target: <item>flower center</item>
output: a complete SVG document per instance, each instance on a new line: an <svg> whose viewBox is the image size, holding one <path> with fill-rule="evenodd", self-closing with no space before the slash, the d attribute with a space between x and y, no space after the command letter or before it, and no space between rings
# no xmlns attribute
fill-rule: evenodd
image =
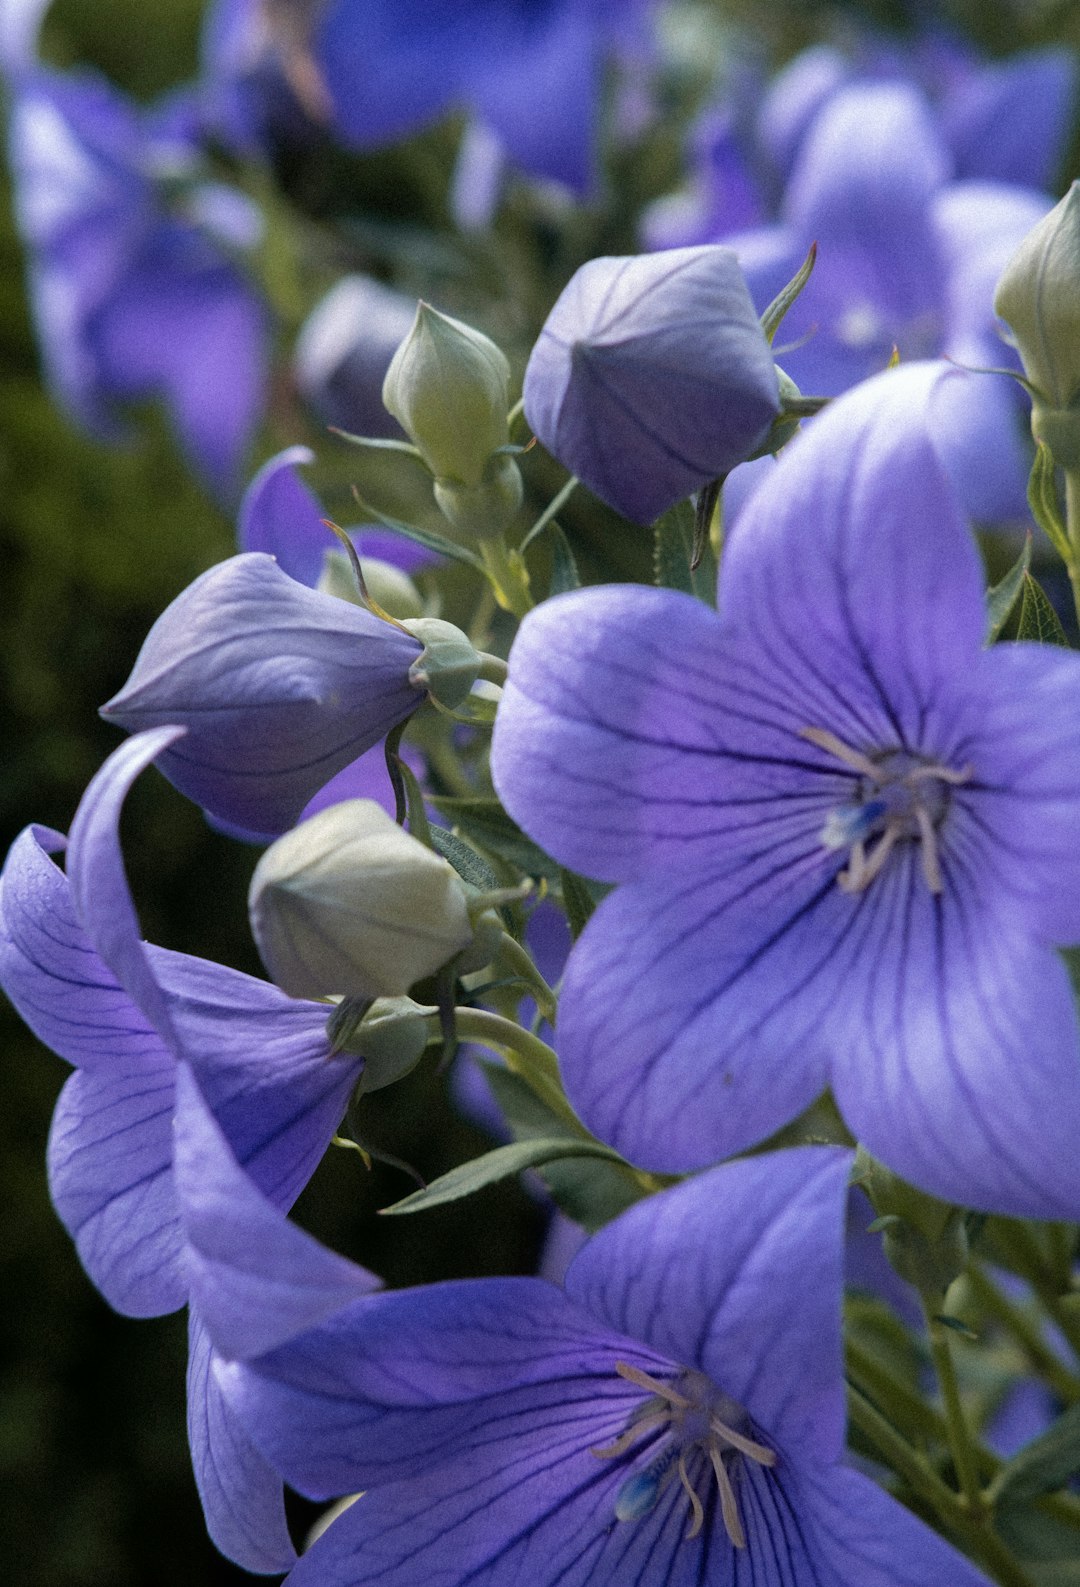
<svg viewBox="0 0 1080 1587"><path fill-rule="evenodd" d="M673 1382L665 1382L623 1362L616 1362L616 1373L650 1393L632 1415L624 1431L611 1445L591 1451L598 1458L621 1458L647 1438L650 1453L659 1440L661 1447L649 1463L629 1474L616 1495L615 1514L619 1521L637 1520L652 1511L665 1489L677 1478L692 1508L688 1539L699 1535L706 1515L696 1484L710 1467L718 1488L721 1512L728 1537L737 1549L747 1546L735 1492L742 1456L768 1468L776 1463L776 1453L748 1435L749 1419L745 1410L716 1388L704 1374L686 1368Z"/></svg>
<svg viewBox="0 0 1080 1587"><path fill-rule="evenodd" d="M842 890L852 893L863 892L882 870L896 843L906 840L919 841L923 877L931 893L940 894L943 889L937 835L949 807L951 788L968 782L973 774L970 766L957 770L906 750L890 749L871 756L851 747L825 728L802 728L799 735L861 774L853 798L831 809L820 834L820 843L829 850L849 850L849 865L838 873L837 881Z"/></svg>

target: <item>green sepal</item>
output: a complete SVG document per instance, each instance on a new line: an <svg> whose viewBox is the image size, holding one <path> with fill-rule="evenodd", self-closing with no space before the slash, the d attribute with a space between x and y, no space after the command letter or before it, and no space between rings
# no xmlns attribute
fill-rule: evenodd
<svg viewBox="0 0 1080 1587"><path fill-rule="evenodd" d="M561 868L524 834L506 813L496 798L433 797L429 802L472 841L488 853L505 862L524 875L536 878L547 878L552 885L558 885Z"/></svg>
<svg viewBox="0 0 1080 1587"><path fill-rule="evenodd" d="M1029 572L1032 542L1030 531L1025 537L1024 545L1018 558L999 583L988 590L986 598L988 625L986 639L987 645L993 644L999 637L1021 594L1025 577Z"/></svg>
<svg viewBox="0 0 1080 1587"><path fill-rule="evenodd" d="M1080 1403L1068 1408L1048 1430L1023 1447L1008 1463L994 1484L993 1498L997 1507L1016 1506L1063 1487L1080 1471Z"/></svg>
<svg viewBox="0 0 1080 1587"><path fill-rule="evenodd" d="M430 473L422 454L418 448L410 442L389 438L380 438L357 435L335 426L328 426L329 432L351 445L369 449L389 451L405 454L417 461Z"/></svg>
<svg viewBox="0 0 1080 1587"><path fill-rule="evenodd" d="M816 261L817 251L817 243L813 242L803 263L797 273L782 289L767 307L761 317L761 325L768 342L772 344L780 325L808 282Z"/></svg>
<svg viewBox="0 0 1080 1587"><path fill-rule="evenodd" d="M1072 552L1065 523L1061 515L1057 497L1054 457L1046 443L1040 439L1037 443L1035 456L1027 486L1027 498L1032 515L1051 541L1059 555L1068 565L1072 559Z"/></svg>
<svg viewBox="0 0 1080 1587"><path fill-rule="evenodd" d="M1016 640L1068 647L1068 641L1058 616L1042 588L1029 572L1023 578L1023 588Z"/></svg>
<svg viewBox="0 0 1080 1587"><path fill-rule="evenodd" d="M393 1205L380 1209L383 1215L396 1215L423 1211L469 1195L523 1171L568 1158L598 1158L617 1163L624 1161L617 1154L599 1142L554 1137L514 1141L459 1166L432 1182L424 1189L413 1193Z"/></svg>
<svg viewBox="0 0 1080 1587"><path fill-rule="evenodd" d="M483 571L483 565L479 556L466 547L434 532L389 516L357 497L357 505L363 513L369 515L373 520L436 553L463 563L479 571Z"/></svg>
<svg viewBox="0 0 1080 1587"><path fill-rule="evenodd" d="M566 535L559 524L553 520L548 525L549 538L551 549L551 575L548 593L549 597L581 588L581 581L575 558Z"/></svg>
<svg viewBox="0 0 1080 1587"><path fill-rule="evenodd" d="M689 501L683 500L662 515L654 524L654 581L657 587L680 591L695 597L713 608L716 603L718 569L715 556L708 542L703 546L698 564L694 567L696 515Z"/></svg>
<svg viewBox="0 0 1080 1587"><path fill-rule="evenodd" d="M443 856L466 883L485 893L499 891L500 880L488 862L469 844L456 834L438 826L429 826L432 847Z"/></svg>

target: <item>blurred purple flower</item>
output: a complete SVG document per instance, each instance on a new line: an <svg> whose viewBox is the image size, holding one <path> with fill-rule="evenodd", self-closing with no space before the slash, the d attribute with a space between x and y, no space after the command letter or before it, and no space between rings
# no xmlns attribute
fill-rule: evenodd
<svg viewBox="0 0 1080 1587"><path fill-rule="evenodd" d="M335 128L347 142L366 150L409 135L454 109L466 108L496 135L512 162L530 175L551 178L582 192L594 183L601 72L604 61L640 27L649 0L329 0L314 26L310 49L332 104Z"/></svg>
<svg viewBox="0 0 1080 1587"><path fill-rule="evenodd" d="M382 385L394 353L413 327L417 301L370 277L356 274L341 278L323 298L308 317L298 337L294 354L294 374L298 390L324 423L354 434L403 439L404 432L382 403Z"/></svg>
<svg viewBox="0 0 1080 1587"><path fill-rule="evenodd" d="M838 400L789 446L739 518L725 552L719 614L678 593L630 587L583 591L547 602L525 620L514 646L493 742L493 777L510 814L563 864L620 886L602 903L570 954L557 1038L568 1093L586 1125L636 1163L665 1172L691 1170L766 1139L830 1085L849 1127L870 1152L913 1183L958 1204L1036 1217L1074 1217L1080 1205L1075 1146L1080 1130L1080 1041L1066 970L1049 945L1080 939L1080 890L1075 833L1080 811L1080 657L1054 648L1014 643L986 649L982 566L933 444L940 365L893 370Z"/></svg>
<svg viewBox="0 0 1080 1587"><path fill-rule="evenodd" d="M486 1587L676 1587L734 1577L770 1587L806 1579L848 1587L975 1587L983 1576L865 1477L843 1465L844 1412L839 1303L842 1210L849 1153L810 1147L731 1164L637 1205L589 1241L571 1264L563 1291L535 1278L464 1281L356 1300L335 1310L322 1298L341 1282L338 1260L274 1216L224 1154L220 1137L193 1092L178 1122L182 1190L191 1245L213 1242L212 1262L195 1264L193 1282L218 1348L247 1363L218 1370L228 1401L274 1466L303 1493L318 1500L363 1489L363 1497L337 1517L292 1571L289 1587L409 1587L436 1574L446 1587L483 1582ZM276 1321L283 1304L318 1310L324 1319L285 1342ZM279 1342L268 1350L260 1336L268 1310ZM203 1207L211 1198L229 1214L213 1218Z"/></svg>
<svg viewBox="0 0 1080 1587"><path fill-rule="evenodd" d="M62 835L30 827L14 842L0 879L0 984L33 1032L76 1068L59 1097L50 1134L47 1165L54 1204L92 1280L117 1310L139 1318L176 1311L188 1299L188 1260L176 1196L172 1124L179 1062L192 1064L214 1118L255 1184L280 1209L289 1209L326 1149L363 1067L359 1059L330 1053L326 1005L292 1000L272 985L216 964L142 943L119 848L118 821L125 794L138 773L176 737L177 729L160 729L125 742L91 782L73 821L65 875L49 856L66 847ZM292 1557L278 1479L252 1447L221 1397L212 1373L210 1346L192 1310L189 1411L196 1476L212 1536L224 1552L253 1571L287 1570Z"/></svg>
<svg viewBox="0 0 1080 1587"><path fill-rule="evenodd" d="M525 415L543 445L603 500L633 521L648 524L673 504L742 461L762 441L779 409L777 378L770 351L736 259L729 249L702 247L633 257L594 259L578 270L553 307L529 360L524 383Z"/></svg>
<svg viewBox="0 0 1080 1587"><path fill-rule="evenodd" d="M176 435L193 465L220 498L231 497L262 409L266 374L267 319L263 304L228 254L236 249L235 211L247 202L234 193L227 250L219 245L223 189L198 181L197 149L186 137L187 109L176 101L142 113L104 80L89 72L62 75L25 60L13 74L9 145L18 225L29 254L30 296L48 377L59 401L79 423L105 439L121 435L115 408L123 402L157 396L166 404Z"/></svg>
<svg viewBox="0 0 1080 1587"><path fill-rule="evenodd" d="M102 710L102 715L131 731L170 723L188 728L183 740L163 750L157 764L174 785L214 816L249 833L278 834L292 825L315 792L418 708L426 696L423 686L410 682L409 669L421 653L421 644L404 630L349 602L303 587L264 553L246 553L222 562L194 581L164 612L149 632L126 685Z"/></svg>

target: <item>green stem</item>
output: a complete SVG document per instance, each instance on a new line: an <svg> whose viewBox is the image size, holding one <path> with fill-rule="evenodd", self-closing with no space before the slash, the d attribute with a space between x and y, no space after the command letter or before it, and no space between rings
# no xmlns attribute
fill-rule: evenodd
<svg viewBox="0 0 1080 1587"><path fill-rule="evenodd" d="M1078 620L1080 623L1080 473L1065 470L1065 500L1066 524L1071 552L1066 564Z"/></svg>
<svg viewBox="0 0 1080 1587"><path fill-rule="evenodd" d="M479 542L479 550L486 573L499 605L519 618L523 618L532 608L534 604L530 591L528 574L520 554L509 548L500 536Z"/></svg>
<svg viewBox="0 0 1080 1587"><path fill-rule="evenodd" d="M1070 1372L1047 1345L1030 1317L994 1283L980 1262L972 1257L966 1270L966 1276L975 1299L1003 1324L1022 1348L1034 1368L1065 1402L1073 1403L1080 1399L1080 1378Z"/></svg>
<svg viewBox="0 0 1080 1587"><path fill-rule="evenodd" d="M484 1009L458 1008L456 1018L457 1032L460 1039L485 1045L503 1057L511 1069L527 1082L541 1100L579 1135L588 1134L568 1103L562 1088L556 1054L548 1045L513 1021Z"/></svg>
<svg viewBox="0 0 1080 1587"><path fill-rule="evenodd" d="M522 554L528 547L556 516L580 482L577 476L571 475L563 486L537 519L521 543L520 550Z"/></svg>
<svg viewBox="0 0 1080 1587"><path fill-rule="evenodd" d="M509 933L504 933L497 952L496 958L499 963L506 966L516 976L528 984L533 992L538 1009L550 1024L554 1025L557 1013L557 1000L551 988L541 975L528 952Z"/></svg>
<svg viewBox="0 0 1080 1587"><path fill-rule="evenodd" d="M481 660L481 665L478 675L480 679L502 686L506 681L508 674L507 662L503 659L487 652L480 652Z"/></svg>
<svg viewBox="0 0 1080 1587"><path fill-rule="evenodd" d="M886 1408L906 1437L919 1447L930 1439L942 1445L948 1445L948 1425L945 1416L913 1389L892 1373L886 1364L850 1335L845 1342L846 1357L850 1376L853 1382ZM1003 1462L983 1445L975 1445L975 1452L980 1470L990 1479L1002 1468Z"/></svg>
<svg viewBox="0 0 1080 1587"><path fill-rule="evenodd" d="M859 1388L849 1384L848 1403L850 1420L880 1452L891 1469L904 1478L914 1493L932 1507L946 1527L966 1538L1002 1587L1036 1587L1032 1580L997 1534L988 1528L986 1511L979 1517L973 1516L962 1498L950 1488L880 1412Z"/></svg>
<svg viewBox="0 0 1080 1587"><path fill-rule="evenodd" d="M935 1318L930 1301L924 1295L923 1304L932 1358L944 1402L949 1444L963 1496L970 1514L978 1519L985 1509L971 1434L964 1411L956 1375L949 1330Z"/></svg>
<svg viewBox="0 0 1080 1587"><path fill-rule="evenodd" d="M1043 1248L1036 1229L1010 1218L995 1226L994 1238L1011 1265L1031 1283L1045 1310L1067 1340L1075 1355L1080 1359L1080 1317L1061 1305L1061 1291L1054 1267Z"/></svg>

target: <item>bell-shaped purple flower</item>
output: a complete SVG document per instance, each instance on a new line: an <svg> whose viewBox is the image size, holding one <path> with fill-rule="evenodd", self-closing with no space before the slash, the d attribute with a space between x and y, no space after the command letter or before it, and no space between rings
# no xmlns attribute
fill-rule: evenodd
<svg viewBox="0 0 1080 1587"><path fill-rule="evenodd" d="M164 401L181 444L197 470L220 498L232 495L264 401L267 329L265 310L257 294L220 245L221 224L228 194L227 251L250 245L254 211L239 194L200 180L193 127L169 105L142 112L93 72L59 74L24 58L14 64L9 144L17 220L29 253L30 296L49 380L58 399L76 420L98 435L115 438L122 433L116 410L119 403L156 396ZM236 219L243 208L245 222L238 234Z"/></svg>
<svg viewBox="0 0 1080 1587"><path fill-rule="evenodd" d="M686 1587L702 1581L744 1580L765 1587L820 1581L836 1587L977 1587L983 1576L869 1480L843 1465L844 1423L839 1306L847 1152L809 1148L738 1162L640 1203L592 1238L571 1263L563 1290L536 1278L448 1283L330 1305L341 1278L339 1261L272 1213L222 1150L222 1139L189 1087L178 1121L178 1151L195 1291L219 1351L247 1363L217 1370L226 1399L271 1463L300 1491L318 1500L362 1491L295 1566L289 1587L407 1587L436 1575L446 1587L517 1587ZM285 1340L278 1317L305 1309L321 1320ZM211 1197L228 1212L215 1220L204 1209Z"/></svg>
<svg viewBox="0 0 1080 1587"><path fill-rule="evenodd" d="M157 1316L177 1309L189 1299L187 1251L176 1194L173 1129L178 1068L192 1065L214 1120L249 1175L276 1207L289 1208L322 1157L363 1066L356 1057L331 1054L326 1005L292 1000L270 984L204 960L142 943L120 856L117 826L124 795L137 774L177 736L177 729L159 729L125 742L90 783L72 826L65 874L50 856L66 847L62 835L28 827L11 848L0 881L0 985L37 1036L75 1067L57 1102L48 1147L49 1186L59 1216L71 1234L89 1276L116 1309L133 1317ZM292 1554L278 1481L222 1400L211 1369L212 1352L196 1310L192 1310L189 1409L196 1477L212 1535L222 1551L254 1571L287 1570Z"/></svg>
<svg viewBox="0 0 1080 1587"><path fill-rule="evenodd" d="M309 800L327 781L409 716L425 699L424 686L410 682L410 669L423 648L410 633L350 603L302 586L265 553L251 552L234 557L203 574L167 608L148 634L127 684L103 709L103 715L131 731L167 724L183 725L188 732L158 757L159 768L181 790L215 817L252 833L277 834L291 826Z"/></svg>
<svg viewBox="0 0 1080 1587"><path fill-rule="evenodd" d="M933 443L940 366L911 366L889 372L839 399L787 448L738 518L725 551L718 614L684 595L635 587L589 590L547 602L527 618L516 641L494 735L493 775L508 811L565 865L620 886L602 903L572 951L560 1004L558 1043L568 1094L589 1128L641 1166L678 1173L763 1141L830 1085L849 1127L870 1152L911 1182L957 1204L1041 1218L1075 1217L1079 1209L1080 1039L1067 973L1051 946L1079 940L1080 657L1059 649L1019 643L983 648L986 621L980 560ZM977 378L950 371L941 384Z"/></svg>
<svg viewBox="0 0 1080 1587"><path fill-rule="evenodd" d="M668 507L729 470L755 450L780 409L777 378L769 347L735 256L725 248L701 247L633 257L594 259L578 270L553 307L530 357L524 384L525 417L548 450L611 506L632 520L647 525Z"/></svg>
<svg viewBox="0 0 1080 1587"><path fill-rule="evenodd" d="M325 424L356 434L404 439L404 432L382 403L382 386L393 355L411 329L416 313L416 300L372 278L359 274L341 278L310 313L298 336L294 353L294 378L301 393Z"/></svg>

